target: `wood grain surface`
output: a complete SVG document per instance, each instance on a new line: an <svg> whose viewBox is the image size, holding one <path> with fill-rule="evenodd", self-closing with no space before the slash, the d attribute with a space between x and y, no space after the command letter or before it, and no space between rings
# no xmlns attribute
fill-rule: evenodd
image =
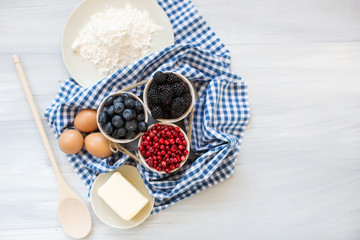
<svg viewBox="0 0 360 240"><path fill-rule="evenodd" d="M88 239L219 239L266 240L270 239L283 240L293 239L356 240L360 238L360 0L257 0L193 0L200 12L232 52L232 68L249 84L249 95L252 111L252 118L245 135L235 174L227 181L185 200L150 218L139 227L129 230L112 229L99 221L93 213L94 228ZM62 32L67 18L80 0L47 1L43 0L0 0L0 115L1 127L0 150L2 154L0 161L0 239L54 240L69 239L61 229L56 212L57 189L55 176L37 130L11 58L14 53L19 53L37 105L41 113L52 102L61 82L69 76L62 60L60 44ZM58 149L56 141L47 126L47 132L65 180L89 204L86 189L71 167L63 153Z"/></svg>

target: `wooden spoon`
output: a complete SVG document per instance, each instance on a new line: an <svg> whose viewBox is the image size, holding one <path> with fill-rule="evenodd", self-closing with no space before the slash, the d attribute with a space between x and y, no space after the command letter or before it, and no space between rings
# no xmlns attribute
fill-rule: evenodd
<svg viewBox="0 0 360 240"><path fill-rule="evenodd" d="M54 155L48 139L35 103L18 55L13 55L13 59L28 101L39 132L53 168L58 182L58 215L60 223L65 232L71 237L77 239L86 237L90 232L92 225L92 220L88 209L84 202L74 193L64 180L60 172Z"/></svg>

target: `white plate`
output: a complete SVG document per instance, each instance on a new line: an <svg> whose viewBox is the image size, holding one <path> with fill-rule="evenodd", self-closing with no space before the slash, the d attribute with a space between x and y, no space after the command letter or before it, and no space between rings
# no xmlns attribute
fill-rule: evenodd
<svg viewBox="0 0 360 240"><path fill-rule="evenodd" d="M172 26L166 14L160 6L153 0L85 0L77 6L70 16L65 26L62 41L62 53L64 62L72 78L80 85L84 87L88 87L104 78L106 75L101 75L90 61L84 60L79 56L75 55L72 49L72 44L77 37L80 30L87 22L92 15L99 11L104 10L106 6L111 6L117 8L124 8L126 4L129 4L135 8L148 11L151 20L163 29L153 37L150 52L153 53L166 47L174 44L174 38Z"/></svg>
<svg viewBox="0 0 360 240"><path fill-rule="evenodd" d="M154 198L150 194L145 185L138 171L135 167L127 165L123 165L116 170L108 173L99 175L94 182L91 191L90 195L91 203L92 208L97 217L103 222L108 225L115 228L124 229L132 228L142 223L150 214L154 204ZM106 182L115 171L119 171L123 176L147 198L149 199L149 203L134 217L130 220L126 221L114 212L102 199L97 192L100 187Z"/></svg>

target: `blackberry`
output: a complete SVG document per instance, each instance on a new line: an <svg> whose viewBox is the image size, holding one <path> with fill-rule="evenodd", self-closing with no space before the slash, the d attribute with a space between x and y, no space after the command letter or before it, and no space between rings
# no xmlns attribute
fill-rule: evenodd
<svg viewBox="0 0 360 240"><path fill-rule="evenodd" d="M192 101L192 97L190 93L186 93L181 96L184 100L186 108L187 108L191 105Z"/></svg>
<svg viewBox="0 0 360 240"><path fill-rule="evenodd" d="M169 85L166 85L162 86L160 94L160 98L162 102L162 103L166 104L170 104L172 100L174 94L171 86Z"/></svg>
<svg viewBox="0 0 360 240"><path fill-rule="evenodd" d="M101 111L98 118L98 122L102 124L106 123L107 121L107 115L105 111Z"/></svg>
<svg viewBox="0 0 360 240"><path fill-rule="evenodd" d="M142 104L138 101L136 101L135 104L135 109L137 113L143 113L143 108Z"/></svg>
<svg viewBox="0 0 360 240"><path fill-rule="evenodd" d="M123 112L125 108L125 106L123 102L114 102L113 108L114 106L114 112L119 114Z"/></svg>
<svg viewBox="0 0 360 240"><path fill-rule="evenodd" d="M165 104L165 103L161 105L162 111L163 111L162 118L169 119L170 119L171 115L170 117L171 107L171 103L169 104Z"/></svg>
<svg viewBox="0 0 360 240"><path fill-rule="evenodd" d="M178 112L171 112L171 118L175 118L174 119L178 118L183 114L181 114Z"/></svg>
<svg viewBox="0 0 360 240"><path fill-rule="evenodd" d="M127 131L125 137L127 139L131 139L135 138L136 134L134 131Z"/></svg>
<svg viewBox="0 0 360 240"><path fill-rule="evenodd" d="M171 110L171 104L162 104L161 107L163 111L163 113L170 112Z"/></svg>
<svg viewBox="0 0 360 240"><path fill-rule="evenodd" d="M157 91L158 90L151 89L153 90L149 90L147 95L148 99L149 102L149 99L151 103L152 102L154 104L159 104L161 102L160 95Z"/></svg>
<svg viewBox="0 0 360 240"><path fill-rule="evenodd" d="M164 84L166 81L168 77L166 74L160 71L159 71L155 73L153 77L155 83L162 84Z"/></svg>
<svg viewBox="0 0 360 240"><path fill-rule="evenodd" d="M103 125L104 131L108 134L110 135L113 131L114 130L113 126L111 122L107 122L107 123Z"/></svg>
<svg viewBox="0 0 360 240"><path fill-rule="evenodd" d="M123 126L124 122L124 120L121 116L117 115L114 115L112 118L112 124L116 127L118 128Z"/></svg>
<svg viewBox="0 0 360 240"><path fill-rule="evenodd" d="M155 105L156 107L156 104L152 103L154 102L148 101L147 105L148 103L148 107L151 111Z"/></svg>
<svg viewBox="0 0 360 240"><path fill-rule="evenodd" d="M137 126L138 122L134 119L133 120L127 121L125 124L125 129L128 131L135 131L137 130Z"/></svg>
<svg viewBox="0 0 360 240"><path fill-rule="evenodd" d="M162 118L166 119L170 119L171 117L170 111L166 111L166 113L164 110Z"/></svg>
<svg viewBox="0 0 360 240"><path fill-rule="evenodd" d="M106 106L111 106L113 104L114 98L113 96L109 96L106 100L105 103Z"/></svg>
<svg viewBox="0 0 360 240"><path fill-rule="evenodd" d="M179 97L177 99L176 97L172 103L171 108L171 113L173 117L177 118L181 116L186 110L187 109L185 105L185 100L183 98Z"/></svg>
<svg viewBox="0 0 360 240"><path fill-rule="evenodd" d="M131 99L126 99L124 102L125 107L128 108L135 108L135 100Z"/></svg>
<svg viewBox="0 0 360 240"><path fill-rule="evenodd" d="M136 120L140 122L140 121L144 121L145 120L145 116L144 113L141 113L137 115Z"/></svg>
<svg viewBox="0 0 360 240"><path fill-rule="evenodd" d="M159 106L154 106L151 111L151 114L155 120L156 119L162 118L163 112L161 107Z"/></svg>
<svg viewBox="0 0 360 240"><path fill-rule="evenodd" d="M123 118L127 121L134 119L136 116L136 114L134 110L132 109L125 109L122 114Z"/></svg>
<svg viewBox="0 0 360 240"><path fill-rule="evenodd" d="M150 86L149 88L149 92L150 90L157 91L159 86L159 85L153 82Z"/></svg>
<svg viewBox="0 0 360 240"><path fill-rule="evenodd" d="M184 93L187 93L185 92L189 93L190 89L189 91L189 87L187 83L183 82L181 82L181 85L185 88Z"/></svg>
<svg viewBox="0 0 360 240"><path fill-rule="evenodd" d="M176 84L172 85L172 88L175 96L177 97L181 96L186 89L182 83L174 83Z"/></svg>
<svg viewBox="0 0 360 240"><path fill-rule="evenodd" d="M146 122L142 121L138 123L138 130L141 132L145 132L147 130L148 126Z"/></svg>
<svg viewBox="0 0 360 240"><path fill-rule="evenodd" d="M173 84L181 81L181 80L176 74L172 73L169 73L167 74L168 76L167 82L170 84Z"/></svg>

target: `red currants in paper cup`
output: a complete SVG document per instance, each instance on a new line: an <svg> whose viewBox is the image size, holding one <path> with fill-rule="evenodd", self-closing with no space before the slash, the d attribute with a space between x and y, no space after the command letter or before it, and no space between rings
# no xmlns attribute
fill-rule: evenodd
<svg viewBox="0 0 360 240"><path fill-rule="evenodd" d="M157 173L169 173L177 171L188 159L190 149L190 145L187 137L184 131L179 127L174 124L168 123L159 123L152 124L145 133L141 136L138 146L140 159L145 167Z"/></svg>

